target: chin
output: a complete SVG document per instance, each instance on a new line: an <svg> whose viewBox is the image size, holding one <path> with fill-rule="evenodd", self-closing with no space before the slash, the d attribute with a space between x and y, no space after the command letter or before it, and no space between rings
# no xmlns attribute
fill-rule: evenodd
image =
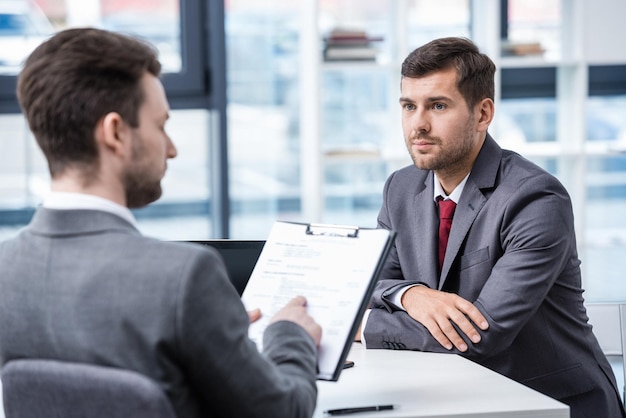
<svg viewBox="0 0 626 418"><path fill-rule="evenodd" d="M413 157L412 159L414 164L418 169L427 170L431 170L432 168L432 163L429 161L423 158L419 158Z"/></svg>
<svg viewBox="0 0 626 418"><path fill-rule="evenodd" d="M156 201L161 197L162 193L162 189L160 185L157 187L150 189L144 189L140 191L129 191L127 194L127 204L128 208L134 209L138 209L146 206Z"/></svg>

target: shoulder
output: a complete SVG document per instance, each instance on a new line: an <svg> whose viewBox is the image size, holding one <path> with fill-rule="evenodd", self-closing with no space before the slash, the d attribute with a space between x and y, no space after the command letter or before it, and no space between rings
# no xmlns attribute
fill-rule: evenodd
<svg viewBox="0 0 626 418"><path fill-rule="evenodd" d="M213 248L209 246L189 241L169 241L143 236L139 238L142 242L145 250L160 253L166 252L172 256L191 257L219 257L218 252Z"/></svg>
<svg viewBox="0 0 626 418"><path fill-rule="evenodd" d="M572 209L570 196L561 182L551 173L520 155L511 151L503 150L501 162L495 186L492 190L485 192L492 210L503 214L504 218L524 228L528 228L530 224L538 224L547 232L556 232L555 225L562 225L563 229L559 233L568 228L572 221Z"/></svg>
<svg viewBox="0 0 626 418"><path fill-rule="evenodd" d="M130 251L140 257L144 256L149 257L156 262L163 261L175 262L178 260L189 260L199 258L214 259L220 259L219 253L212 247L188 241L168 241L141 235L125 236L126 245L126 251Z"/></svg>
<svg viewBox="0 0 626 418"><path fill-rule="evenodd" d="M514 186L522 189L529 186L532 188L544 187L562 192L565 192L565 189L561 182L554 175L538 165L517 153L509 150L503 150L500 171L502 180Z"/></svg>
<svg viewBox="0 0 626 418"><path fill-rule="evenodd" d="M116 252L128 271L133 271L136 280L151 283L154 288L160 287L171 291L175 288L181 290L196 287L216 287L230 286L227 271L222 259L217 250L211 247L195 243L180 241L166 241L143 236L125 236Z"/></svg>

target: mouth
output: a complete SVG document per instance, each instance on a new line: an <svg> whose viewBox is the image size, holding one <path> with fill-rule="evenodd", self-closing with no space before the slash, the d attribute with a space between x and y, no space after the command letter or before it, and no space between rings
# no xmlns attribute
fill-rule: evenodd
<svg viewBox="0 0 626 418"><path fill-rule="evenodd" d="M420 152L427 151L431 149L435 146L435 143L427 141L421 140L415 140L411 142L411 148Z"/></svg>

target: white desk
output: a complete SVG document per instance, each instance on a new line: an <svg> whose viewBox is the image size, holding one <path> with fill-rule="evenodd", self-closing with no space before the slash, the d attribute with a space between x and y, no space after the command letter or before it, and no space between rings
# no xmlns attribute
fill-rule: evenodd
<svg viewBox="0 0 626 418"><path fill-rule="evenodd" d="M318 381L319 396L314 417L328 417L323 412L329 409L376 405L393 404L397 407L392 411L385 411L349 414L346 418L366 417L381 418L476 417L512 417L519 418L542 417L569 418L569 407L557 401L457 355L389 350L367 350L359 343L355 343L347 359L355 362L355 366L342 371L338 382Z"/></svg>

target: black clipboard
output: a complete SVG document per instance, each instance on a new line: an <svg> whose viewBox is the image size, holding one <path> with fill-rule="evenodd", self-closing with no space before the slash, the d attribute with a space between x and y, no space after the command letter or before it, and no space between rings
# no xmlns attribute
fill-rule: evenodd
<svg viewBox="0 0 626 418"><path fill-rule="evenodd" d="M262 332L266 326L273 313L294 296L301 294L307 298L309 312L322 327L323 331L318 360L318 380L338 381L358 329L396 235L394 231L333 224L314 224L276 221L272 228L242 296L242 300L247 309L260 308L264 314L262 319L250 325L250 336L262 350Z"/></svg>

